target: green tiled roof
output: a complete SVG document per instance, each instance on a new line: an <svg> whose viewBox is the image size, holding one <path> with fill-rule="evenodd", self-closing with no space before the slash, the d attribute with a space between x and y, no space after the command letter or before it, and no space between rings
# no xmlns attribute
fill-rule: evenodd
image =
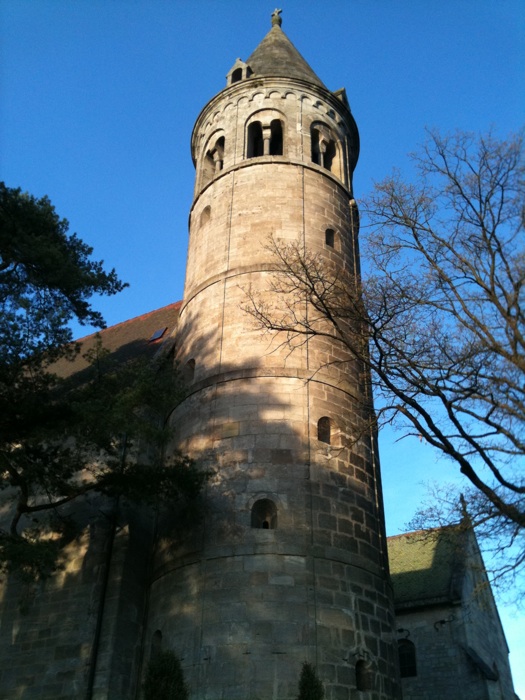
<svg viewBox="0 0 525 700"><path fill-rule="evenodd" d="M459 601L460 595L460 583L463 575L464 549L463 532L457 527L452 526L433 530L408 533L388 538L388 551L396 608L406 608L435 603Z"/></svg>

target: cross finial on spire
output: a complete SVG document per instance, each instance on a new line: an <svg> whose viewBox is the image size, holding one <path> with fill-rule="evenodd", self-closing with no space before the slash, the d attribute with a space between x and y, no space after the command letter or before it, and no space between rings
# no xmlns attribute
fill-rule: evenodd
<svg viewBox="0 0 525 700"><path fill-rule="evenodd" d="M276 8L272 14L271 16L271 20L272 26L276 25L281 26L282 24L282 19L280 16L282 12L282 9L278 9Z"/></svg>

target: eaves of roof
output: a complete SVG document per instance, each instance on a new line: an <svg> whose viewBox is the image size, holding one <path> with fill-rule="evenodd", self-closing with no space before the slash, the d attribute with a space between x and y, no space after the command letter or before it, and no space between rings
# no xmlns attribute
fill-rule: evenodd
<svg viewBox="0 0 525 700"><path fill-rule="evenodd" d="M118 362L125 362L146 355L154 356L160 349L173 341L171 335L176 327L180 309L182 302L177 302L125 321L86 336L76 341L79 351L73 360L61 359L50 368L53 373L62 378L69 378L83 372L89 365L89 361L85 356L88 351L94 348L99 339L104 349L108 351L112 360ZM155 340L151 340L152 336L158 332L159 337Z"/></svg>

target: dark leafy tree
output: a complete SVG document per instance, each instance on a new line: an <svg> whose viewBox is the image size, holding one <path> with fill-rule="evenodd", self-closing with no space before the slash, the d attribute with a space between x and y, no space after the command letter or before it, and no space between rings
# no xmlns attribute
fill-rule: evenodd
<svg viewBox="0 0 525 700"><path fill-rule="evenodd" d="M89 369L80 378L59 379L56 369L74 359L80 349L72 341L68 323L71 319L97 326L104 326L102 316L90 306L93 294L115 294L123 288L114 270L106 274L101 263L90 260L92 250L76 236L67 236L68 224L59 218L47 197L39 200L0 184L0 487L2 523L0 530L0 569L16 570L31 579L51 570L55 562L60 541L56 535L58 526L64 526L63 507L92 492L146 502L173 501L182 496L196 496L206 476L198 472L191 461L169 451L169 416L183 389L171 362L137 360L116 366L98 342L88 350Z"/></svg>
<svg viewBox="0 0 525 700"><path fill-rule="evenodd" d="M113 295L127 286L119 280L114 269L106 273L102 263L91 259L93 250L75 234L68 235L69 223L64 219L60 219L48 198L37 199L17 189L8 188L0 182L0 360L3 366L16 372L21 363L42 364L44 354L48 363L63 354L65 345L72 340L68 322L75 317L80 323L104 327L102 315L91 307L92 295Z"/></svg>
<svg viewBox="0 0 525 700"><path fill-rule="evenodd" d="M177 656L172 652L168 650L163 650L157 652L153 658L149 662L143 687L144 693L144 700L188 700L189 696L188 688L185 682L181 664Z"/></svg>
<svg viewBox="0 0 525 700"><path fill-rule="evenodd" d="M369 421L392 422L406 435L418 436L456 464L471 486L473 522L493 523L485 529L497 528L518 553L511 565L523 563L525 514L525 314L525 202L523 141L519 135L500 141L491 134L478 137L460 132L445 138L431 131L424 147L412 157L418 177L408 183L397 173L378 185L363 207L368 230L364 243L364 275L336 272L329 261L296 245L283 245L274 239L271 244L276 261L273 291L282 297L279 311L252 294L246 307L262 328L276 333L291 346L309 338L326 337L340 348L340 355L363 369L363 381L370 377L377 407L375 416L368 406L363 414ZM354 236L357 236L357 210L353 209Z"/></svg>
<svg viewBox="0 0 525 700"><path fill-rule="evenodd" d="M323 685L317 674L316 670L309 662L304 662L302 668L299 683L299 693L296 700L322 700L325 696Z"/></svg>

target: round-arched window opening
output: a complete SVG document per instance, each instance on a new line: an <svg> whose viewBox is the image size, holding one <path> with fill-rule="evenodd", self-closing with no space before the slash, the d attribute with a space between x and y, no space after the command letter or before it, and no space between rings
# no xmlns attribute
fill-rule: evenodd
<svg viewBox="0 0 525 700"><path fill-rule="evenodd" d="M248 127L247 158L259 157L263 155L264 149L263 134L262 125L260 121L251 122Z"/></svg>
<svg viewBox="0 0 525 700"><path fill-rule="evenodd" d="M216 142L212 155L214 162L216 172L222 170L223 166L225 147L225 139L222 135Z"/></svg>
<svg viewBox="0 0 525 700"><path fill-rule="evenodd" d="M202 211L200 217L200 225L201 227L208 223L211 217L211 209L210 205L207 205Z"/></svg>
<svg viewBox="0 0 525 700"><path fill-rule="evenodd" d="M210 183L217 173L223 169L225 148L225 136L220 136L215 139L210 140L207 149L203 155L200 177L201 179L201 186L203 187Z"/></svg>
<svg viewBox="0 0 525 700"><path fill-rule="evenodd" d="M312 162L326 169L331 172L337 177L341 179L343 174L341 170L341 153L340 146L336 141L331 129L327 125L320 123L314 123L311 127L311 156Z"/></svg>
<svg viewBox="0 0 525 700"><path fill-rule="evenodd" d="M416 652L414 643L407 639L398 640L398 649L400 672L401 678L408 677L413 677L417 676Z"/></svg>
<svg viewBox="0 0 525 700"><path fill-rule="evenodd" d="M317 437L319 441L327 444L331 444L331 421L329 417L323 416L318 420L317 429Z"/></svg>
<svg viewBox="0 0 525 700"><path fill-rule="evenodd" d="M323 161L324 161L323 165L327 170L332 171L334 164L334 160L336 156L336 150L335 143L331 140L326 143L326 150L324 154Z"/></svg>
<svg viewBox="0 0 525 700"><path fill-rule="evenodd" d="M277 525L277 509L275 503L269 499L260 499L253 504L251 512L251 527L258 529L276 529Z"/></svg>
<svg viewBox="0 0 525 700"><path fill-rule="evenodd" d="M270 140L269 149L270 155L283 155L283 129L282 122L277 119L271 121L271 136Z"/></svg>
<svg viewBox="0 0 525 700"><path fill-rule="evenodd" d="M243 72L241 67L235 69L232 74L231 77L231 83L234 83L239 81L242 80L242 72Z"/></svg>

